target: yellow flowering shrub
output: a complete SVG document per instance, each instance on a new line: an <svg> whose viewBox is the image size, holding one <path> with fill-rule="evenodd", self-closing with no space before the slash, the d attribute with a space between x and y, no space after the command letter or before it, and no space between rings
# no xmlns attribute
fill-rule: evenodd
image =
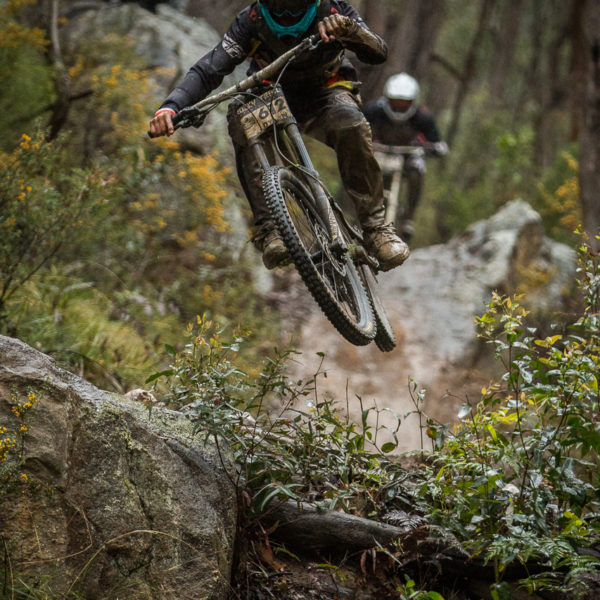
<svg viewBox="0 0 600 600"><path fill-rule="evenodd" d="M228 215L233 178L216 153L200 156L182 151L179 137L150 140L145 134L156 102L145 60L135 56L133 40L110 34L102 39L81 39L63 49L74 100L60 136L49 144L28 118L17 119L28 129L15 130L6 123L7 135L0 139L0 332L15 335L43 351L54 350L54 356L67 368L74 364L92 383L119 391L141 383L163 357L165 344L176 344L181 330L196 311L204 311L224 323L239 322L265 332L270 323L259 323L267 309L246 292L252 280L245 257L232 256ZM55 96L54 81L40 51L43 45L30 36L30 46L17 49L0 49L0 78L17 64L22 66L0 93L0 108L16 110L20 116L39 114L45 121ZM30 103L29 89L16 99L6 91L24 85L39 86L39 104ZM3 16L23 3L12 0L0 8L0 28L19 19ZM47 70L49 86L43 88L38 71L30 71L35 60Z"/></svg>
<svg viewBox="0 0 600 600"><path fill-rule="evenodd" d="M59 141L52 143L47 142L41 132L32 135L22 134L20 142L13 152L0 154L0 325L2 321L2 310L7 300L32 276L52 259L62 246L76 239L78 231L83 229L85 213L92 202L93 186L89 172L65 167L64 149Z"/></svg>
<svg viewBox="0 0 600 600"><path fill-rule="evenodd" d="M9 49L14 50L26 46L30 47L36 50L44 50L49 43L44 31L38 28L30 28L19 23L17 19L21 10L25 7L36 3L36 0L9 0L0 5L0 49Z"/></svg>
<svg viewBox="0 0 600 600"><path fill-rule="evenodd" d="M30 429L27 423L27 417L38 401L34 392L29 392L24 399L20 398L18 393L14 392L10 398L9 404L13 417L13 421L10 427L0 426L0 481L7 478L14 469L17 464L23 457L23 449L24 437ZM22 480L27 481L26 475ZM4 465L12 468L3 468Z"/></svg>
<svg viewBox="0 0 600 600"><path fill-rule="evenodd" d="M577 159L570 153L565 151L561 155L566 173L553 191L548 185L540 184L539 189L543 201L543 205L540 211L542 215L554 224L552 233L556 234L560 228L573 233L581 222L582 217L581 210L579 178L578 180L579 168Z"/></svg>

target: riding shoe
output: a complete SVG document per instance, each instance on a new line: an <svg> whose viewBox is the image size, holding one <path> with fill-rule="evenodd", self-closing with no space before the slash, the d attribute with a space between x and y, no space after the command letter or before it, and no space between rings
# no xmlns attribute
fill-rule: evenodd
<svg viewBox="0 0 600 600"><path fill-rule="evenodd" d="M267 269L271 270L278 266L289 258L289 254L279 233L273 222L267 222L260 227L252 237L252 241L257 249L262 253L262 259L264 264Z"/></svg>
<svg viewBox="0 0 600 600"><path fill-rule="evenodd" d="M401 265L410 255L410 250L408 246L397 234L392 224L384 224L365 230L364 241L367 251L377 259L380 265L381 271L387 271Z"/></svg>

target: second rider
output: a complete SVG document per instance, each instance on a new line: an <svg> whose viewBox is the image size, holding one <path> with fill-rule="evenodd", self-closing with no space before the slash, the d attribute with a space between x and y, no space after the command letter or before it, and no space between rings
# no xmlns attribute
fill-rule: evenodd
<svg viewBox="0 0 600 600"><path fill-rule="evenodd" d="M251 4L238 14L220 43L191 67L183 80L169 95L150 122L151 136L171 135L174 131L172 117L185 107L195 104L209 95L236 66L248 58L251 62L249 72L257 72L308 36L318 32L325 43L315 50L294 60L285 71L280 81L291 109L302 132L323 142L335 150L342 182L355 207L362 228L367 249L379 262L383 271L401 265L409 256L409 248L397 235L391 225L384 223L383 182L381 172L372 150L371 129L359 107L355 68L344 55L344 48L352 50L361 61L371 64L380 64L387 58L387 47L381 38L370 31L356 10L346 0L261 0ZM262 170L247 147L245 138L234 115L235 106L232 102L228 116L229 130L235 150L237 172L253 212L254 222L253 243L262 252L264 265L271 270L287 258L287 251L272 220L262 192Z"/></svg>

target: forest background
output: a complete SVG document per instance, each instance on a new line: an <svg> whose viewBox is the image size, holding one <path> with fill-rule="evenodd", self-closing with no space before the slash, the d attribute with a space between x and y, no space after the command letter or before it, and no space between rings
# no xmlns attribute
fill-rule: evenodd
<svg viewBox="0 0 600 600"><path fill-rule="evenodd" d="M163 348L177 345L186 325L198 315L252 331L256 353L280 343L277 306L247 292L257 267L249 248L232 245L232 228L227 204L235 201L248 216L232 167L207 147L203 155L187 152L174 141L151 142L145 138L147 120L157 106L149 91L148 75L125 38L74 47L61 35L74 2L10 0L0 6L0 150L0 332L22 338L104 387L121 391L140 384L168 358ZM573 229L582 221L587 232L597 231L600 217L600 86L598 4L592 0L408 0L355 3L368 23L389 42L390 58L382 68L361 67L364 101L378 96L387 76L404 69L421 82L423 101L435 115L452 152L444 162L430 161L424 198L418 216L416 246L437 243L462 232L469 223L492 214L506 202L520 196L540 212L552 237L573 244ZM183 9L223 32L243 1L190 0ZM332 188L338 187L334 158L325 149L313 148Z"/></svg>
<svg viewBox="0 0 600 600"><path fill-rule="evenodd" d="M277 302L261 294L257 282L265 273L247 241L248 213L226 151L192 151L176 138L151 141L146 138L147 123L157 106L147 61L135 54L133 41L123 36L72 44L66 33L75 2L10 0L0 4L0 295L0 333L19 337L104 389L121 392L141 386L169 364L176 364L175 396L181 381L202 383L210 400L224 390L246 386L276 346L288 347ZM594 247L600 218L600 14L597 0L362 0L355 4L372 28L384 36L390 47L390 60L380 69L361 67L363 99L377 98L388 75L405 69L420 79L423 101L435 115L452 152L444 161L430 161L425 193L418 217L416 247L445 241L519 196L541 213L548 234L574 247L581 241L574 231L581 223ZM433 444L444 450L435 467L419 475L420 488L407 500L456 536L477 541L474 554L486 552L494 567L494 598L500 598L504 568L516 559L525 562L539 551L555 570L576 574L597 568L597 561L579 556L580 545L597 544L597 452L600 447L598 428L598 259L587 253L582 270L590 296L583 320L588 334L564 342L564 351L555 349L561 335L534 341L521 324L525 312L509 300L496 297L479 324L489 339L500 329L499 352L523 352L509 367L505 387L483 390L483 406L460 409L467 428L444 445L445 425L427 423ZM381 489L392 489L395 502L405 493L395 477L400 464L365 451L366 433L340 421L334 436L311 437L307 443L318 454L350 461L365 480L341 481L331 501L351 512L370 489L368 510L379 507ZM243 444L236 450L261 487L258 501L294 492L284 476L306 457L281 456L269 448L250 465ZM221 34L243 1L191 0L179 9L205 20ZM540 423L523 436L519 403L498 407L503 392L508 398L529 398ZM185 353L189 323L197 323L216 357ZM242 337L224 343L209 323L249 332L248 351L230 363ZM231 414L207 405L202 417L209 428L240 430ZM310 145L332 189L338 186L334 157L323 147ZM564 585L548 580L530 579L530 589ZM232 375L233 381L210 379L211 369ZM286 273L273 277L274 288L286 289ZM291 471L321 474L313 462ZM239 364L251 377L237 382ZM392 478L389 488L373 475ZM515 425L512 436L502 434L507 425ZM330 452L332 437L340 452Z"/></svg>

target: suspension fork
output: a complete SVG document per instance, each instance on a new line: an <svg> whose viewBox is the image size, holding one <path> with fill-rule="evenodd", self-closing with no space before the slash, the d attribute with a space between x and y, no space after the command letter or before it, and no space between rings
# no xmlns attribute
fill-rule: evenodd
<svg viewBox="0 0 600 600"><path fill-rule="evenodd" d="M305 179L311 190L316 201L316 208L324 223L328 224L330 236L333 244L337 244L344 247L333 211L328 198L321 183L321 179L319 174L314 167L305 145L298 127L296 123L290 123L285 126L284 131L288 136L301 164L308 173L308 175Z"/></svg>
<svg viewBox="0 0 600 600"><path fill-rule="evenodd" d="M321 183L320 177L313 165L299 130L297 123L288 123L282 128L287 137L283 142L292 155L290 159L297 162L307 172L307 176L303 178L303 182L308 186L315 200L314 208L324 224L328 227L328 232L333 245L345 252L346 247L339 233L339 229L329 200ZM249 141L249 148L258 161L264 172L273 165L273 161L269 159L264 147L265 141L265 134ZM269 134L275 134L271 129Z"/></svg>

